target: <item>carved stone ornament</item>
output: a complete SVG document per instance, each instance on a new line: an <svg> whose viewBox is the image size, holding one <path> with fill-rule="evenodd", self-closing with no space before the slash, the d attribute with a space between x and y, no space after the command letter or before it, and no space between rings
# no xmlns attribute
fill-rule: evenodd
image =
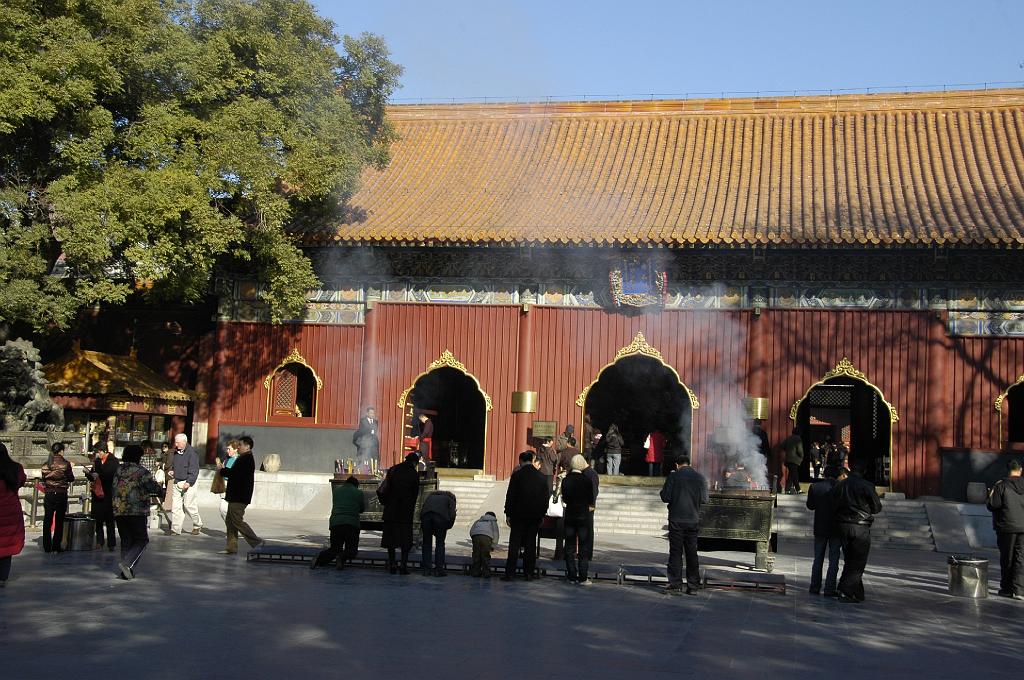
<svg viewBox="0 0 1024 680"><path fill-rule="evenodd" d="M484 400L486 411L490 412L493 408L492 399L483 389L478 379L473 374L468 371L463 363L456 359L452 353L446 348L438 359L434 360L428 367L413 380L411 385L402 392L397 403L398 408L404 409L410 392L414 389L416 383L420 379L436 369L447 367L452 368L462 373L473 380Z"/></svg>
<svg viewBox="0 0 1024 680"><path fill-rule="evenodd" d="M323 389L323 384L322 380L313 368L303 357L299 352L297 348L293 348L290 354L275 367L266 377L263 383L265 388L269 391L274 375L279 371L289 364L294 363L300 364L310 370L314 377L316 382L317 390Z"/></svg>
<svg viewBox="0 0 1024 680"><path fill-rule="evenodd" d="M894 424L899 421L898 413L894 406L886 400L881 390L867 379L866 375L855 367L845 355L834 368L825 373L823 377L809 387L800 399L795 402L791 408L789 417L792 421L796 421L799 408L802 403L814 388L824 384L831 379L839 377L845 377L854 379L863 383L877 392L890 414L890 422Z"/></svg>
<svg viewBox="0 0 1024 680"><path fill-rule="evenodd" d="M682 380L675 368L665 362L661 353L647 342L642 332L638 331L631 343L617 351L612 361L601 368L596 378L581 392L576 401L577 406L584 407L588 393L598 381L602 373L618 361L626 357L638 355L646 356L656 360L672 372L675 376L677 381L687 394L692 409L698 409L701 405L695 394Z"/></svg>

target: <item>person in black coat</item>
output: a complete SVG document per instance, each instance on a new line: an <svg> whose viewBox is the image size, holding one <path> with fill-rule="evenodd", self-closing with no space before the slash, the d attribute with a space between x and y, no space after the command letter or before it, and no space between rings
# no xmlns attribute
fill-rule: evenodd
<svg viewBox="0 0 1024 680"><path fill-rule="evenodd" d="M867 564L870 547L870 531L874 515L882 511L881 502L872 484L863 478L865 467L863 461L854 461L849 477L838 483L830 493L844 558L844 567L837 589L839 602L862 602L865 598L862 576Z"/></svg>
<svg viewBox="0 0 1024 680"><path fill-rule="evenodd" d="M697 540L700 523L700 510L709 500L707 480L702 475L691 467L689 455L681 454L676 459L676 470L667 477L659 496L668 505L669 547L667 594L678 595L684 592L683 575L683 557L685 553L685 593L692 596L700 586Z"/></svg>
<svg viewBox="0 0 1024 680"><path fill-rule="evenodd" d="M413 542L413 522L416 503L419 492L419 476L417 471L418 455L410 452L402 462L389 469L382 484L383 489L378 488L378 497L383 507L383 531L381 545L388 550L388 569L390 574L399 573L409 575L408 561ZM396 549L401 549L401 558L400 567L396 562Z"/></svg>
<svg viewBox="0 0 1024 680"><path fill-rule="evenodd" d="M1001 577L998 595L1024 601L1024 480L1021 463L1014 459L1007 462L1008 476L995 484L989 494L987 505L993 516L993 526L997 536L997 543L1000 553Z"/></svg>
<svg viewBox="0 0 1024 680"><path fill-rule="evenodd" d="M523 568L526 581L532 580L535 576L535 569L537 536L540 524L547 512L550 494L545 477L539 470L539 462L532 451L524 451L519 455L520 466L510 477L505 503L506 522L510 527L510 533L508 553L503 581L511 581L514 575L521 547L524 553Z"/></svg>
<svg viewBox="0 0 1024 680"><path fill-rule="evenodd" d="M102 498L92 494L91 505L91 515L95 521L97 549L102 548L105 534L108 549L112 550L116 547L115 521L112 502L113 492L113 482L120 463L112 452L114 442L109 442L109 447L99 443L94 452L93 469L87 474L91 480L99 479L103 492Z"/></svg>
<svg viewBox="0 0 1024 680"><path fill-rule="evenodd" d="M225 518L226 534L226 548L220 554L233 554L237 553L238 536L240 532L252 548L257 548L264 542L244 520L244 514L247 507L251 502L254 489L255 463L252 451L253 441L249 436L243 436L238 439L237 449L238 454L231 467L225 467L218 458L218 473L227 480L225 496L228 508Z"/></svg>
<svg viewBox="0 0 1024 680"><path fill-rule="evenodd" d="M367 407L364 417L360 418L358 428L353 436L353 443L357 449L357 455L360 461L379 461L379 424L374 407Z"/></svg>
<svg viewBox="0 0 1024 680"><path fill-rule="evenodd" d="M595 486L588 477L583 474L588 465L584 457L578 453L571 459L571 470L562 482L561 490L562 502L564 507L565 546L564 550L567 581L590 585L589 566L593 549L593 515L596 503Z"/></svg>
<svg viewBox="0 0 1024 680"><path fill-rule="evenodd" d="M835 514L831 495L840 474L840 469L832 466L825 468L825 479L811 485L807 493L806 507L814 512L813 534L814 538L814 557L811 570L810 593L817 594L821 592L822 573L826 551L828 555L828 568L826 574L824 596L829 597L836 597L837 578L841 548L841 544L835 521Z"/></svg>

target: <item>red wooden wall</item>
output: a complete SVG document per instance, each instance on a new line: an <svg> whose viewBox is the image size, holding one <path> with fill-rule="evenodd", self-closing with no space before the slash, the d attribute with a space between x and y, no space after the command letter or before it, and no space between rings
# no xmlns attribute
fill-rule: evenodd
<svg viewBox="0 0 1024 680"><path fill-rule="evenodd" d="M747 314L739 312L676 311L630 316L598 310L537 307L533 309L533 388L539 392L538 420L558 420L560 427L572 422L580 430L584 410L575 403L578 396L614 358L617 351L631 343L637 332L642 332L647 342L662 354L664 362L675 368L681 379L697 396L701 406L692 414L692 449L695 461L699 463L707 435L721 422L724 405L729 398L736 404L745 395Z"/></svg>
<svg viewBox="0 0 1024 680"><path fill-rule="evenodd" d="M994 408L995 399L1024 373L1024 339L954 338L952 344L952 389L954 402L957 406L953 415L953 446L967 448L996 449L1001 448L1004 442L999 441L999 415ZM1007 437L1004 422L1003 438Z"/></svg>
<svg viewBox="0 0 1024 680"><path fill-rule="evenodd" d="M530 417L580 425L583 410L574 401L639 330L696 395L702 405L693 415L693 454L700 462L708 435L720 421L726 404L750 394L770 397L772 412L767 427L772 443L780 442L791 430L790 407L845 355L896 408L900 419L893 426L893 487L912 496L937 493L939 478L938 446L999 448L995 397L1024 372L1024 339L934 337L937 321L932 312L765 310L758 316L749 311L670 311L633 315L588 309L532 307L528 328L532 329L529 387L539 392L539 411ZM371 380L382 422L381 454L386 463L399 451L401 414L396 404L402 392L447 348L467 367L494 401L488 416L485 471L505 478L515 466L517 439L509 401L516 384L521 309L517 306L475 306L452 304L380 303L375 310L376 376L363 375L364 327L351 326L228 324L221 331L223 346L219 383L220 421L264 423L267 396L262 380L295 347L323 378L318 423L355 427L365 380Z"/></svg>
<svg viewBox="0 0 1024 680"><path fill-rule="evenodd" d="M372 314L376 315L377 369L375 392L378 396L377 408L381 418L381 454L384 462L397 460L401 438L401 411L397 405L401 394L447 348L480 383L482 388L492 398L493 410L487 415L484 470L503 479L513 469L515 456L510 403L516 375L516 355L519 308L514 306L472 306L453 304L386 303L377 305Z"/></svg>
<svg viewBox="0 0 1024 680"><path fill-rule="evenodd" d="M221 396L220 420L256 423L266 423L267 392L263 384L265 378L295 347L323 381L323 388L318 393L317 424L356 427L358 418L360 367L362 352L363 328L356 326L309 325L281 325L238 323L227 324L223 331L225 360L220 370ZM308 425L306 421L297 421L297 425Z"/></svg>

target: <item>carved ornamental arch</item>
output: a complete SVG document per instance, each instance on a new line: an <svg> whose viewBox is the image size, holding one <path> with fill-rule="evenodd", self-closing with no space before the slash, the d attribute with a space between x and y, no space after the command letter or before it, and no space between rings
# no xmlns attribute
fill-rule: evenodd
<svg viewBox="0 0 1024 680"><path fill-rule="evenodd" d="M484 401L486 411L490 412L493 408L492 399L482 387L478 378L466 369L465 365L454 357L455 356L446 348L437 360L432 361L426 369L414 378L412 382L401 394L397 403L398 409L404 409L409 395L419 380L435 370L447 367L460 372L473 380Z"/></svg>
<svg viewBox="0 0 1024 680"><path fill-rule="evenodd" d="M1024 384L1024 373L1016 381L1011 384L1001 393L997 397L994 402L994 409L998 412L999 430L999 447L1003 447L1005 443L1004 440L1004 421L1007 416L1003 408L1010 391Z"/></svg>
<svg viewBox="0 0 1024 680"><path fill-rule="evenodd" d="M267 392L266 407L266 421L270 421L272 402L274 398L273 388L275 376L291 364L298 364L309 370L315 380L315 387L312 419L314 423L318 423L318 411L320 400L319 392L323 389L323 381L316 371L302 355L297 348L293 348L289 354L269 373L263 381L263 385Z"/></svg>
<svg viewBox="0 0 1024 680"><path fill-rule="evenodd" d="M847 377L863 383L875 391L887 409L890 415L890 425L899 422L899 416L895 407L886 399L882 390L871 382L863 372L854 367L848 358L844 356L840 362L820 379L811 385L797 401L792 406L789 416L792 421L796 422L799 409L804 400L808 397L813 389L826 384L828 380L840 377Z"/></svg>
<svg viewBox="0 0 1024 680"><path fill-rule="evenodd" d="M604 371L613 366L621 359L632 356L643 356L651 358L657 361L674 375L678 383L686 393L692 409L696 410L700 407L700 403L695 394L682 380L677 370L665 361L661 353L647 342L642 332L637 332L632 342L628 345L619 349L612 360L601 368L592 382L586 386L576 399L576 405L581 408L585 407L586 399L591 389L596 385Z"/></svg>

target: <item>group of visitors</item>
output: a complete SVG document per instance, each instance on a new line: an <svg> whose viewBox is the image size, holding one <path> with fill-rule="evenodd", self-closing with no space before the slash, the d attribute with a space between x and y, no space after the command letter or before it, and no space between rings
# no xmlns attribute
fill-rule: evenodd
<svg viewBox="0 0 1024 680"><path fill-rule="evenodd" d="M570 426L561 436L545 441L539 453L524 450L510 479L503 509L510 532L502 581L513 581L522 555L522 576L527 581L537 578L537 537L553 502L562 507L566 580L588 586L594 541L594 518L599 490L599 476L577 446ZM169 534L181 535L185 515L191 518L194 535L203 527L195 500L199 456L183 434L177 436L167 459L157 457L151 445L126 445L119 460L106 444L96 446L85 475L92 483L92 515L96 522L97 547L112 550L120 543L119 578L131 580L149 541L147 526L153 498L162 496L157 476L142 464L144 457L164 474L174 500ZM812 463L820 457L825 477L808 488L806 506L813 511L814 547L809 592L837 598L841 602L864 602L863 576L870 552L872 522L883 507L872 483L864 478L864 464L854 459L848 470L845 448L832 442L814 442L811 451ZM381 545L388 551L388 573L408 575L415 520L423 538L420 565L425 575L447 576L445 541L457 518L457 497L447 490L428 493L415 517L420 488L419 452L410 452L401 463L390 468L376 490L384 509ZM697 546L701 509L708 501L708 481L691 467L688 455L680 455L659 494L668 507L668 594L693 594L701 587ZM1001 557L1000 595L1024 601L1024 479L1020 462L1010 460L1007 477L994 485L987 496ZM252 438L245 436L227 442L225 459L217 459L217 479L224 481L225 554L236 554L239 533L255 548L263 543L243 518L252 500L255 474ZM329 546L314 559L314 568L335 562L339 570L358 555L361 516L367 505L356 476L334 486ZM25 531L18 491L26 482L25 471L0 443L0 587L7 585L13 559L24 547ZM62 443L56 443L39 474L44 498L43 551L61 552L69 486L76 478ZM491 552L500 540L499 522L494 512L486 512L471 524L472 577L491 577ZM803 462L789 459L790 450L802 457L802 447L786 439L787 467Z"/></svg>
<svg viewBox="0 0 1024 680"><path fill-rule="evenodd" d="M838 465L825 466L825 480L814 483L808 491L806 506L814 512L814 559L812 565L809 591L812 595L822 593L822 571L826 556L828 561L823 594L827 597L836 597L841 602L863 602L865 598L863 574L867 564L871 543L870 533L874 515L881 513L882 506L873 484L864 478L864 465L854 460L850 470ZM844 561L842 576L837 580L840 555Z"/></svg>

